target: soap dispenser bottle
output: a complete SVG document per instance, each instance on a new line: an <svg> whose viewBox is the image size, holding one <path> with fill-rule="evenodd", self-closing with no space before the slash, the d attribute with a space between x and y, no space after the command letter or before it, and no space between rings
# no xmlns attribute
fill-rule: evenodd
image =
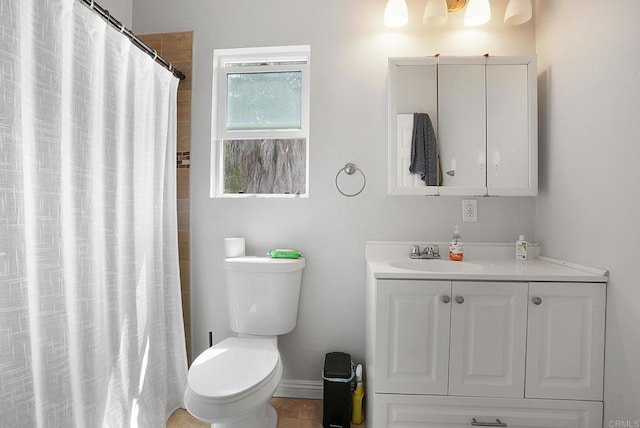
<svg viewBox="0 0 640 428"><path fill-rule="evenodd" d="M453 235L450 242L450 246L449 259L453 261L463 261L463 244L459 229L459 226L455 225Z"/></svg>
<svg viewBox="0 0 640 428"><path fill-rule="evenodd" d="M516 242L516 250L515 252L516 260L527 260L527 242L525 239L524 235L519 235L519 237L517 241Z"/></svg>

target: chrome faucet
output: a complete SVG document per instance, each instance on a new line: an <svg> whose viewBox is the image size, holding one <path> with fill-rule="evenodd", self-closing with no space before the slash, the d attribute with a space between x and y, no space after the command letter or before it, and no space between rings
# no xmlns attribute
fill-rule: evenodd
<svg viewBox="0 0 640 428"><path fill-rule="evenodd" d="M412 245L411 249L410 258L413 259L440 259L439 246L434 244L430 244L425 246L421 252L419 245Z"/></svg>

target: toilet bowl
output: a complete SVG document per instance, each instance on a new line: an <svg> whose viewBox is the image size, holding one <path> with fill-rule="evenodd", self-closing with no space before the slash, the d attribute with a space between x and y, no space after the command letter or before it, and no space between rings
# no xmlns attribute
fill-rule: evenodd
<svg viewBox="0 0 640 428"><path fill-rule="evenodd" d="M191 414L217 428L264 427L275 428L277 423L276 411L267 404L276 389L282 376L282 366L274 338L250 337L232 337L224 340L200 354L193 363L188 374L188 387L185 396L185 406Z"/></svg>
<svg viewBox="0 0 640 428"><path fill-rule="evenodd" d="M210 424L214 428L277 428L277 414L268 402L277 388L282 376L282 365L277 345L277 336L292 331L296 324L302 271L305 265L305 259L280 260L263 257L238 257L225 260L225 275L228 294L230 328L240 336L227 338L202 352L194 361L189 369L184 400L186 409L195 417Z"/></svg>

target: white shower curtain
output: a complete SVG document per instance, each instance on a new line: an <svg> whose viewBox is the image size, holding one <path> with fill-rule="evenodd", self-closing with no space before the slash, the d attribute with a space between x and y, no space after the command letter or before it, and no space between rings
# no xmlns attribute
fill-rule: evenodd
<svg viewBox="0 0 640 428"><path fill-rule="evenodd" d="M187 369L178 268L175 179L177 79L86 7L73 0L0 0L0 427L81 427L164 427L169 413L181 406Z"/></svg>

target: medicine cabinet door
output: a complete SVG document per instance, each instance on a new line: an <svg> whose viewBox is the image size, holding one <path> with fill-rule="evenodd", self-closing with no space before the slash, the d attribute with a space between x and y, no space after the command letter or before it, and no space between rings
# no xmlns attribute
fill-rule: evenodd
<svg viewBox="0 0 640 428"><path fill-rule="evenodd" d="M413 174L409 172L411 161L411 148L413 129L413 119L414 113L428 113L436 134L438 123L437 98L437 70L435 58L396 58L389 61L389 147L389 194L412 194L433 195L437 194L437 186L426 186L420 178L420 174Z"/></svg>
<svg viewBox="0 0 640 428"><path fill-rule="evenodd" d="M443 178L443 184L439 194L454 195L486 195L486 114L485 69L484 58L441 58L438 68L438 141Z"/></svg>
<svg viewBox="0 0 640 428"><path fill-rule="evenodd" d="M486 68L487 96L487 186L489 195L535 195L537 191L537 119L536 106L535 63L503 64L489 63ZM504 58L489 58L494 61L504 61Z"/></svg>

